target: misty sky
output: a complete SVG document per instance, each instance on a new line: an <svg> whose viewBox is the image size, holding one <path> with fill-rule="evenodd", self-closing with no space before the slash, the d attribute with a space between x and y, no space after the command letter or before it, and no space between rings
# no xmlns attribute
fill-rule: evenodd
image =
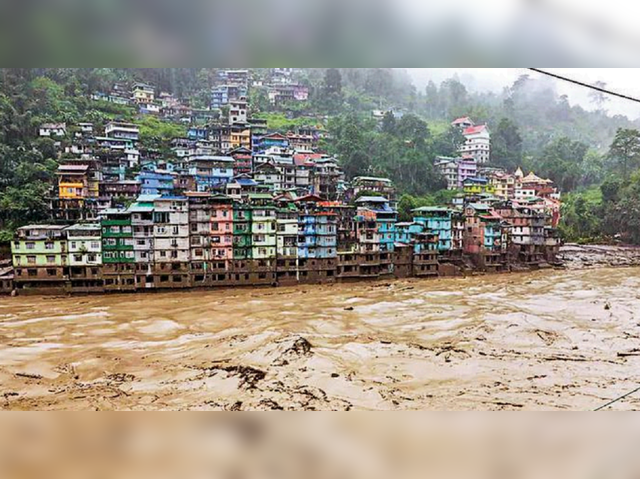
<svg viewBox="0 0 640 479"><path fill-rule="evenodd" d="M539 75L522 68L450 68L448 69L407 69L418 89L423 89L427 83L431 79L438 83L456 74L469 90L480 91L490 90L499 92L505 86L509 85L521 75L527 73L534 77ZM607 83L607 88L622 94L640 98L640 68L542 68L542 69L587 83L602 81ZM558 80L554 80L559 93L567 95L571 104L578 104L587 109L593 109L594 105L590 101L588 94L588 89ZM635 119L640 117L640 104L627 100L611 97L606 107L610 114L623 114Z"/></svg>

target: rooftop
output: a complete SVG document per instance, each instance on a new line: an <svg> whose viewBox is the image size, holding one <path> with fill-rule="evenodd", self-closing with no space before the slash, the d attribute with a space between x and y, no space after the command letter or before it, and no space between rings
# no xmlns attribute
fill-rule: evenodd
<svg viewBox="0 0 640 479"><path fill-rule="evenodd" d="M66 227L65 230L68 231L88 230L95 231L100 231L101 229L101 225L97 223L79 223Z"/></svg>
<svg viewBox="0 0 640 479"><path fill-rule="evenodd" d="M357 203L388 203L388 199L384 197L380 196L363 196L354 201Z"/></svg>
<svg viewBox="0 0 640 479"><path fill-rule="evenodd" d="M36 224L33 224L29 225L18 228L18 231L29 230L47 230L56 231L65 229L66 226L62 225L58 225L42 224L40 225Z"/></svg>

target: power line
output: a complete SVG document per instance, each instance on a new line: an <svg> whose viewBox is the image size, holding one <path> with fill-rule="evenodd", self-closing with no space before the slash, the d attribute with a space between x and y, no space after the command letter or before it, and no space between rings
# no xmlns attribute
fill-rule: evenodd
<svg viewBox="0 0 640 479"><path fill-rule="evenodd" d="M612 91L576 80L549 72L536 68L527 68L529 70L545 75L561 80L597 91L617 97L635 102L640 103L640 99Z"/></svg>
<svg viewBox="0 0 640 479"><path fill-rule="evenodd" d="M623 399L633 394L638 391L640 391L640 387L637 388L615 399L610 401L603 405L595 409L594 410L594 411L598 411L607 407L613 404L618 401Z"/></svg>

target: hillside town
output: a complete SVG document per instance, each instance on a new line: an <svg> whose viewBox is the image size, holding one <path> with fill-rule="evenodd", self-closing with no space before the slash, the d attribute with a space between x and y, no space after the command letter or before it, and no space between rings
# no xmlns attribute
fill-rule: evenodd
<svg viewBox="0 0 640 479"><path fill-rule="evenodd" d="M465 117L452 120L465 139L456 157L435 156L433 163L455 195L449 204L415 207L409 220L399 218L397 186L390 179L362 174L349 179L342 170L340 159L326 154L321 147L328 134L321 124L302 126L290 131L271 131L264 119L250 117L249 88L261 88L271 103L306 101L309 89L295 82L289 68L272 69L268 83L254 83L248 70L223 70L211 90L210 109L194 110L167 93L158 93L153 85L139 83L92 95L92 100L135 106L140 114L186 125L188 135L171 139L169 155L140 145L140 125L115 119L100 127L90 122L41 124L38 136L54 140L60 155L56 184L51 185L49 222L20 227L11 245L12 263L0 269L0 291L7 293L83 293L225 286L285 285L383 278L432 277L484 272L504 272L555 265L560 242L556 230L560 217L560 194L552 181L521 170L511 171L490 167L491 137L488 127Z"/></svg>

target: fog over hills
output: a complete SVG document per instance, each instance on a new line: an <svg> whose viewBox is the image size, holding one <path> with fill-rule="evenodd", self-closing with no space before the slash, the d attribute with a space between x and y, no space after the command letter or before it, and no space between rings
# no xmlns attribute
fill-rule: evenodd
<svg viewBox="0 0 640 479"><path fill-rule="evenodd" d="M539 77L538 73L532 72L524 68L448 68L438 69L412 68L407 70L419 91L423 91L430 79L437 83L456 75L470 91L489 91L500 92L504 87L509 86L521 75L527 74L533 77ZM605 68L549 68L548 71L590 84L600 81L605 82L610 90L630 96L640 98L640 69L636 68L621 69ZM571 104L578 104L589 111L596 108L590 100L588 89L558 80L553 80L559 94L566 94ZM635 103L628 100L611 97L606 107L611 115L620 114L626 115L631 119L640 118L640 103Z"/></svg>

